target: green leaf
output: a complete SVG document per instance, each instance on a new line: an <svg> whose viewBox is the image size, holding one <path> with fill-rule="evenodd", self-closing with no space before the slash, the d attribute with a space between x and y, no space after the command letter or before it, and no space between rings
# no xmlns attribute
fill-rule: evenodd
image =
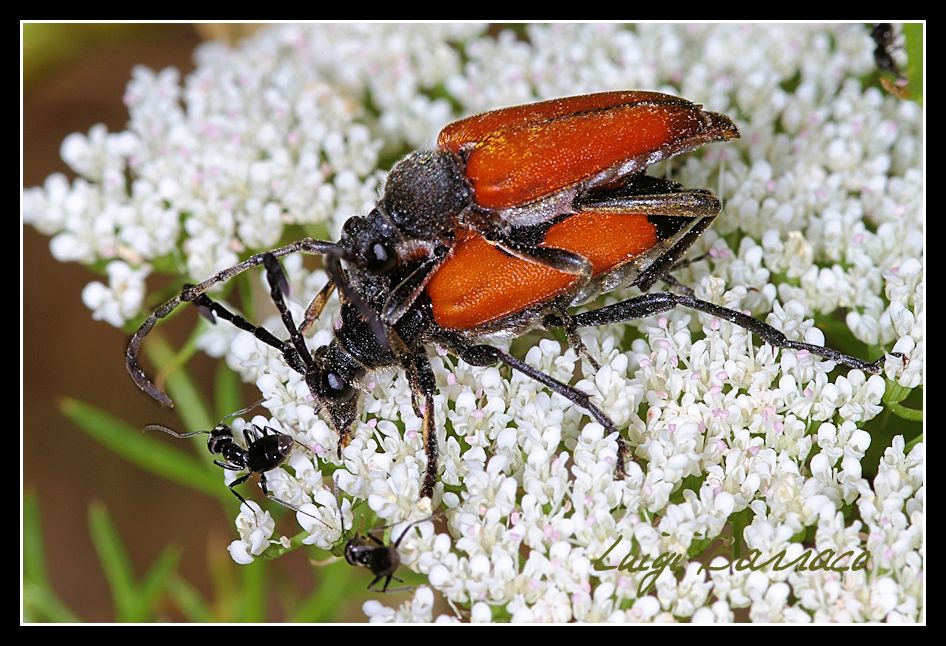
<svg viewBox="0 0 946 646"><path fill-rule="evenodd" d="M242 385L238 375L225 364L222 360L217 366L215 374L215 383L214 390L216 417L221 419L244 407L242 403Z"/></svg>
<svg viewBox="0 0 946 646"><path fill-rule="evenodd" d="M209 623L217 621L207 604L198 591L185 580L174 573L168 580L168 592L188 621L194 623Z"/></svg>
<svg viewBox="0 0 946 646"><path fill-rule="evenodd" d="M257 560L252 563L240 567L240 574L242 595L236 620L242 622L258 623L264 621L266 617L266 565L263 561Z"/></svg>
<svg viewBox="0 0 946 646"><path fill-rule="evenodd" d="M24 621L31 622L78 623L82 620L66 606L61 601L50 589L30 583L25 583L23 593L23 599Z"/></svg>
<svg viewBox="0 0 946 646"><path fill-rule="evenodd" d="M79 622L80 620L58 597L52 588L48 578L44 555L43 533L38 499L35 491L27 491L23 501L23 609L25 622Z"/></svg>
<svg viewBox="0 0 946 646"><path fill-rule="evenodd" d="M124 422L97 407L72 399L65 399L60 402L60 408L64 415L94 439L115 453L146 470L210 496L223 500L229 499L226 488L221 486L220 479L207 469L205 464L188 454L168 447L167 443Z"/></svg>
<svg viewBox="0 0 946 646"><path fill-rule="evenodd" d="M923 101L923 41L924 25L920 23L907 23L903 28L908 59L906 72L911 99L922 105Z"/></svg>
<svg viewBox="0 0 946 646"><path fill-rule="evenodd" d="M290 617L292 622L319 622L338 621L342 610L352 597L352 593L358 595L363 587L359 577L352 576L352 567L343 560L319 569L318 585L313 593L297 607Z"/></svg>
<svg viewBox="0 0 946 646"><path fill-rule="evenodd" d="M737 558L741 557L745 549L744 534L745 528L750 524L753 517L753 513L751 509L747 507L741 511L735 513L730 516L730 520L732 528L732 535L735 540L734 547L734 557Z"/></svg>
<svg viewBox="0 0 946 646"><path fill-rule="evenodd" d="M91 537L111 590L117 621L137 621L134 611L136 602L135 595L134 574L130 560L119 535L105 507L100 503L92 503L89 512L89 522Z"/></svg>
<svg viewBox="0 0 946 646"><path fill-rule="evenodd" d="M43 534L38 502L35 491L28 491L24 497L23 506L23 565L24 581L43 587L48 587L48 580L44 557Z"/></svg>
<svg viewBox="0 0 946 646"><path fill-rule="evenodd" d="M180 557L180 550L175 546L168 546L161 554L156 562L150 569L138 587L138 591L136 595L137 602L134 611L138 617L137 621L144 621L157 616L157 604L162 594L168 586L169 577L173 574L177 567Z"/></svg>
<svg viewBox="0 0 946 646"><path fill-rule="evenodd" d="M214 419L198 390L184 368L167 373L165 385L168 393L174 401L176 410L189 431L200 430L208 430L214 426ZM161 334L153 332L143 347L150 362L157 366L163 366L174 361L174 353L170 345L166 342Z"/></svg>

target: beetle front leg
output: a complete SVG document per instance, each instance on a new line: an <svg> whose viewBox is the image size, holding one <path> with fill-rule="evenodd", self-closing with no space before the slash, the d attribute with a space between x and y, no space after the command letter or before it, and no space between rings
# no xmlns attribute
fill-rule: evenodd
<svg viewBox="0 0 946 646"><path fill-rule="evenodd" d="M434 395L436 391L436 380L425 352L420 351L405 359L405 363L409 362L411 366L405 366L405 370L411 380L412 396L423 400L422 422L421 431L427 463L420 493L421 498L432 498L434 488L436 484L439 462L439 450L434 415Z"/></svg>
<svg viewBox="0 0 946 646"><path fill-rule="evenodd" d="M265 255L270 254L279 257L296 252L311 254L343 253L347 251L334 243L305 238L266 253L255 254L241 263L221 271L197 285L184 285L181 294L165 302L148 316L131 338L126 350L126 368L133 380L140 389L166 407L173 407L173 402L167 395L151 382L138 364L138 356L142 343L158 321L166 317L180 305L187 302L195 301L214 285L226 281L251 268L262 264Z"/></svg>
<svg viewBox="0 0 946 646"><path fill-rule="evenodd" d="M501 236L491 234L483 236L487 241L503 251L522 260L546 266L563 273L578 276L580 280L580 284L585 282L591 277L593 270L592 264L588 259L581 255L564 249L526 244Z"/></svg>
<svg viewBox="0 0 946 646"><path fill-rule="evenodd" d="M265 328L254 325L241 316L230 311L221 304L212 300L203 293L194 299L195 305L230 323L239 329L253 334L255 338L280 351L290 368L303 375L306 375L306 364L295 347L290 344L279 339Z"/></svg>
<svg viewBox="0 0 946 646"><path fill-rule="evenodd" d="M395 286L385 301L381 314L382 320L386 325L393 326L410 308L424 290L438 267L444 261L445 253L441 252L420 264L420 266Z"/></svg>
<svg viewBox="0 0 946 646"><path fill-rule="evenodd" d="M315 322L320 316L331 295L335 289L335 283L329 280L316 296L315 296L306 309L303 320L298 329L300 334L304 334Z"/></svg>

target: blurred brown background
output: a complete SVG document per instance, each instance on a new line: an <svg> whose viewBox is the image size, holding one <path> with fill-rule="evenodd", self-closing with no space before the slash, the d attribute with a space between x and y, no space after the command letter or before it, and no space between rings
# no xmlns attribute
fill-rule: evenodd
<svg viewBox="0 0 946 646"><path fill-rule="evenodd" d="M183 552L178 571L208 597L211 593L206 560L229 559L224 546L236 537L231 519L224 516L219 503L152 476L104 449L67 421L57 409L60 398L73 397L109 411L139 428L150 422L179 427L176 418L136 389L124 369L123 356L126 334L104 323L94 321L81 300L81 290L94 276L81 265L57 263L49 253L49 239L25 226L22 263L23 290L23 488L39 495L47 568L57 595L84 621L111 621L115 619L108 587L88 533L89 503L100 500L109 510L140 578L167 544L178 544ZM63 138L71 132L86 132L95 123L104 123L110 132L124 130L129 116L121 100L133 66L140 63L155 70L174 65L185 75L193 69L192 52L208 32L189 25L67 25L70 37L40 44L28 38L24 45L23 187L39 186L52 172L70 172L58 156ZM295 554L274 564L304 590L316 584L302 554ZM209 365L194 373L200 384L211 384ZM358 602L344 615L363 621ZM183 328L193 325L192 317L180 317ZM167 608L167 619L179 619L173 607ZM259 496L254 487L246 495ZM278 614L265 613L278 621Z"/></svg>

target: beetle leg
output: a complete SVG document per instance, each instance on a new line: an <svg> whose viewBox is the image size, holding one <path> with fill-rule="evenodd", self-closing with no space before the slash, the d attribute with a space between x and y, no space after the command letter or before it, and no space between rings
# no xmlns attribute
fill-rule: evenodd
<svg viewBox="0 0 946 646"><path fill-rule="evenodd" d="M132 337L126 350L126 369L141 390L167 407L173 407L173 401L150 381L138 363L138 355L144 339L158 321L164 318L183 303L195 301L214 285L228 280L252 267L262 264L265 253L259 253L252 256L243 262L223 270L197 285L185 285L181 294L167 301L155 310L141 325ZM296 252L317 255L331 253L344 253L345 250L334 243L305 238L266 253L279 257Z"/></svg>
<svg viewBox="0 0 946 646"><path fill-rule="evenodd" d="M434 405L433 398L436 391L436 382L435 377L426 354L422 349L407 355L401 355L400 361L411 385L412 404L416 413L422 420L421 432L427 461L424 477L419 496L431 498L436 484L439 453L436 430L434 426ZM418 399L423 399L423 410L419 410Z"/></svg>
<svg viewBox="0 0 946 646"><path fill-rule="evenodd" d="M291 341L303 363L309 368L313 363L311 352L306 345L301 333L294 321L293 317L286 304L284 297L288 292L288 282L285 273L276 257L271 254L265 254L263 259L266 270L266 276L270 289L270 295L280 314L285 327L289 333Z"/></svg>
<svg viewBox="0 0 946 646"><path fill-rule="evenodd" d="M229 322L239 329L249 332L262 342L280 351L289 366L294 370L304 375L306 374L306 365L296 348L276 337L265 328L254 325L241 316L230 311L218 302L212 300L203 293L193 299L196 304L207 309L217 316Z"/></svg>
<svg viewBox="0 0 946 646"><path fill-rule="evenodd" d="M559 314L547 316L543 322L543 326L547 328L554 327L560 327L564 332L568 343L582 358L590 363L595 371L600 370L600 365L597 361L590 353L578 333L573 317L568 314L563 310Z"/></svg>
<svg viewBox="0 0 946 646"><path fill-rule="evenodd" d="M681 260L683 256L689 249L700 235L706 230L715 218L715 215L704 217L695 224L666 252L655 259L638 277L633 284L644 291L650 288L656 281L664 278Z"/></svg>
<svg viewBox="0 0 946 646"><path fill-rule="evenodd" d="M382 348L386 350L390 348L387 330L377 311L355 290L347 280L340 262L341 256L336 254L327 254L325 268L331 282L335 284L343 298L354 306L373 332Z"/></svg>
<svg viewBox="0 0 946 646"><path fill-rule="evenodd" d="M616 433L618 445L618 461L615 471L615 477L621 479L625 478L625 462L628 455L627 445L618 430L608 416L592 403L588 395L532 367L506 352L489 345L467 345L454 341L450 349L469 364L477 366L487 366L500 362L530 377L584 409L609 433Z"/></svg>
<svg viewBox="0 0 946 646"><path fill-rule="evenodd" d="M587 281L591 277L593 270L591 262L582 255L564 249L525 244L499 236L485 235L485 239L492 245L513 256L525 261L547 266L560 272L578 276L580 280L579 284Z"/></svg>
<svg viewBox="0 0 946 646"><path fill-rule="evenodd" d="M419 351L411 359L414 366L413 372L415 380L412 384L412 390L423 398L422 435L427 462L424 478L420 493L421 498L427 497L431 499L437 478L439 451L434 416L434 394L436 390L436 380L425 352Z"/></svg>
<svg viewBox="0 0 946 646"><path fill-rule="evenodd" d="M653 261L634 281L634 285L645 291L679 265L683 256L719 213L721 206L719 199L709 191L701 189L684 190L678 183L644 175L637 175L621 185L593 190L576 201L580 212L603 212L658 216L652 222L659 225L659 216L698 219L670 248L656 256ZM674 231L661 235L661 240L673 240Z"/></svg>
<svg viewBox="0 0 946 646"><path fill-rule="evenodd" d="M441 252L425 261L398 284L392 291L387 298L382 309L381 318L386 325L393 326L413 304L424 290L436 269L444 261L445 253Z"/></svg>
<svg viewBox="0 0 946 646"><path fill-rule="evenodd" d="M842 353L829 347L819 346L788 339L781 331L746 314L686 295L669 292L655 292L640 296L592 311L578 314L573 317L577 327L595 326L626 321L649 316L681 306L704 312L737 325L760 337L765 342L778 347L796 350L802 350L852 369L859 369L872 374L880 373L885 361L885 356L871 363ZM889 353L895 356L903 357L898 353Z"/></svg>
<svg viewBox="0 0 946 646"><path fill-rule="evenodd" d="M675 288L680 291L689 296L694 296L694 292L692 288L682 283L674 276L668 272L661 277L661 281L665 283L669 287Z"/></svg>
<svg viewBox="0 0 946 646"><path fill-rule="evenodd" d="M335 289L335 283L329 280L312 301L307 308L302 322L299 327L299 333L302 334L308 330L320 316L331 295Z"/></svg>

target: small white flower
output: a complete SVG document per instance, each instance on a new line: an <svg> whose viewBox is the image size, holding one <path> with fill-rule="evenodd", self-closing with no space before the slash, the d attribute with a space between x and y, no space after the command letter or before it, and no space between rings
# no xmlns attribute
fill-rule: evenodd
<svg viewBox="0 0 946 646"><path fill-rule="evenodd" d="M93 319L103 320L116 327L120 327L140 310L145 294L145 285L144 280L150 272L149 268L133 269L123 261L112 261L105 267L109 278L108 286L96 281L88 284L84 289L82 295L83 303L93 311Z"/></svg>
<svg viewBox="0 0 946 646"><path fill-rule="evenodd" d="M242 506L236 521L236 527L240 536L240 540L232 542L228 548L231 555L236 562L242 564L248 564L269 547L271 538L275 530L275 522L269 513L262 510L258 504L252 501L248 501Z"/></svg>
<svg viewBox="0 0 946 646"><path fill-rule="evenodd" d="M429 347L437 387L433 426L441 451L434 506L417 503L427 459L409 380L399 369L371 372L348 446L338 455L338 432L325 421L303 377L288 367L280 352L222 322L203 333L197 345L258 386L271 416L258 419L304 443L266 477L273 496L295 507L306 544L335 547L366 505L399 535L407 523L450 508L446 526L425 521L409 530L399 548L403 566L428 575L428 583L396 610L370 600L363 609L372 621L447 621L457 617L432 615L436 592L473 621L656 621L731 622L738 608L756 622L918 621L925 617L925 445L894 439L871 482L864 478L867 449L879 437L865 424L882 413L889 379L906 390L923 385L925 364L923 115L920 107L861 83L875 68L870 32L860 24L813 25L551 24L485 35L483 25L351 25L274 25L233 48L211 43L198 50L193 74L135 68L124 98L131 116L127 129L114 134L99 126L66 139L61 152L77 179L57 175L23 194L23 219L48 236L55 258L105 266L110 281L89 284L82 297L95 316L119 327L141 313L145 278L151 266L199 280L298 231L336 239L349 216L368 214L383 189L385 163L412 148L433 146L440 127L457 117L493 108L585 92L646 87L681 95L738 119L742 137L649 169L650 174L718 193L725 208L689 253L698 260L673 272L699 298L758 317L793 339L818 346L835 343L839 309L850 332L877 357L887 351L883 376L841 368L811 352L775 348L748 331L710 314L682 309L580 332L599 369L558 339L530 337L511 346L526 363L588 394L618 429L610 433L581 407L508 367L477 367ZM816 550L850 550L870 557L865 571L740 571L720 553L709 576L692 554L729 536L743 526L739 539L763 561L784 550L788 559L799 558L813 535ZM235 561L248 564L275 540L270 515L251 502L236 519L240 538L228 547ZM327 278L296 256L283 259L290 285L287 307L297 322ZM639 593L647 573L616 570L625 559L668 552L691 556L692 564L662 573L651 591ZM314 350L332 340L340 309L334 297L304 341ZM614 479L619 435L630 449L624 481ZM285 339L285 325L270 309L255 321ZM617 289L583 308L639 296L635 289ZM507 351L513 339L488 340ZM321 473L331 463L335 487ZM256 286L269 290L261 271Z"/></svg>

